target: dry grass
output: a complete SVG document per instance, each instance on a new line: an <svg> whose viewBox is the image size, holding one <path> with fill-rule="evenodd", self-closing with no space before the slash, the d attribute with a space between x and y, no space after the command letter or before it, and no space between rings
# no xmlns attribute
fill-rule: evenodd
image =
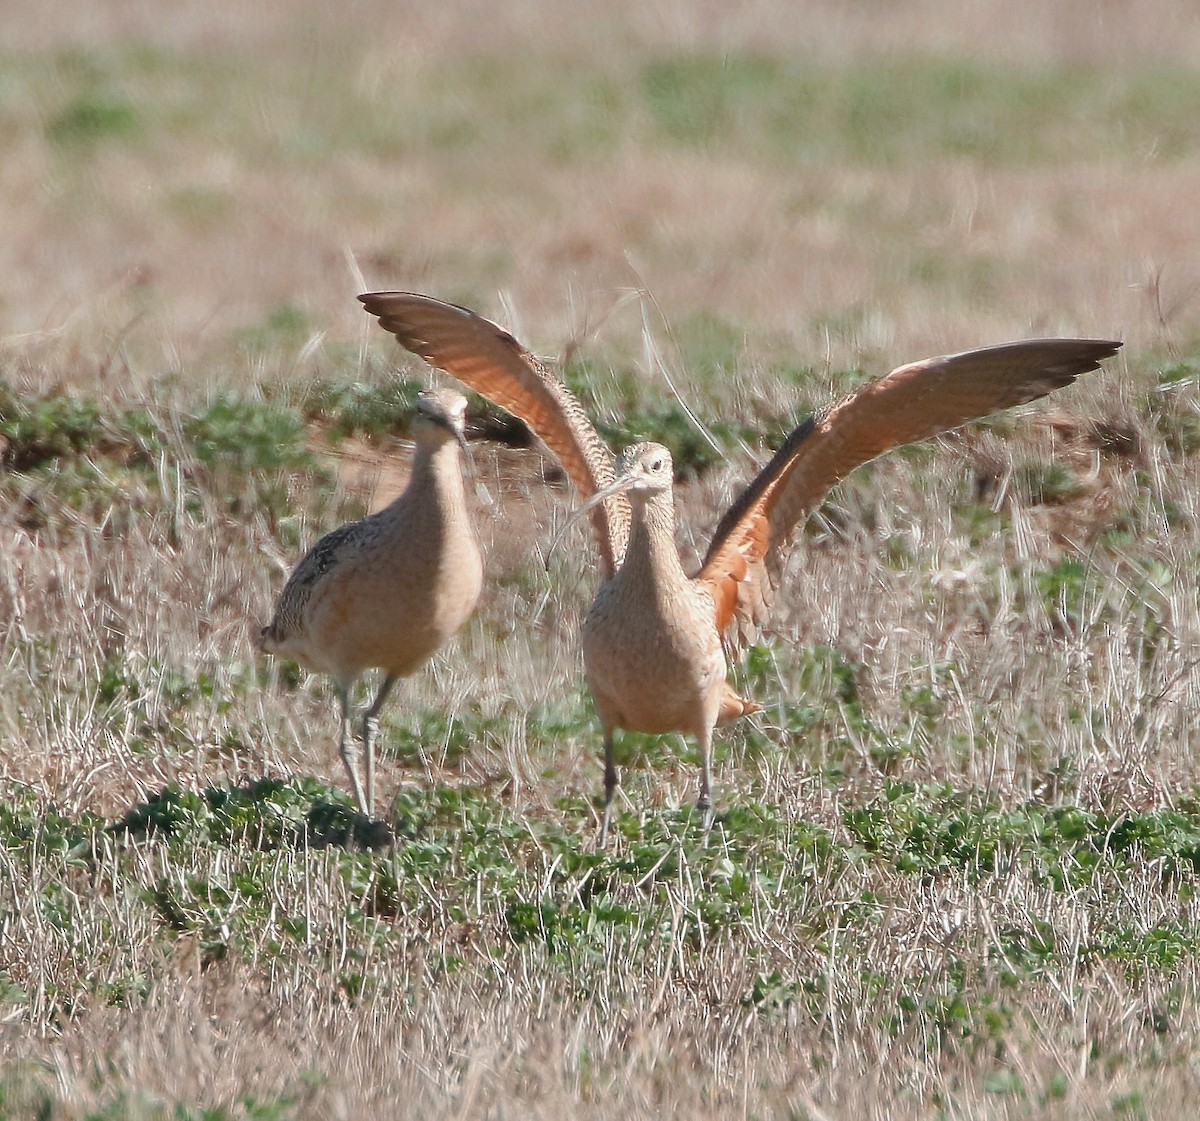
<svg viewBox="0 0 1200 1121"><path fill-rule="evenodd" d="M369 0L332 22L324 6L259 4L180 12L120 2L6 15L0 101L0 179L9 218L0 247L0 422L59 387L96 410L85 444L0 473L0 1116L74 1118L649 1116L857 1118L1190 1117L1197 1089L1198 610L1198 172L1193 108L1200 24L1186 3L1052 5L640 4L381 5ZM388 712L383 784L410 830L391 854L257 838L340 783L325 683L255 659L251 641L295 557L325 530L394 494L408 467L402 442L361 435L333 444L324 418L300 427L307 385L387 387L395 354L351 299L361 287L395 285L466 301L511 324L539 351L583 356L599 414L655 429L672 405L645 347L650 338L699 416L732 423L728 458L680 489L680 548L694 557L761 448L737 446L737 434L776 427L900 360L1039 332L1122 336L1123 358L1058 399L874 466L843 486L809 526L768 639L738 670L765 712L721 738L715 796L725 814L707 850L687 820L696 774L687 751L632 738L616 852L593 853L598 738L583 683L575 626L595 587L583 531L542 563L569 497L537 453L475 445L477 515L489 576L482 607L459 641L401 690ZM190 795L286 779L247 809L255 825L226 836L193 805L174 836L107 836L102 829L171 785ZM797 134L759 110L813 83L860 114L814 114ZM728 121L709 136L686 113L693 92ZM878 67L908 115L892 121L871 82ZM975 124L955 119L955 96L976 98ZM665 74L686 78L675 102L652 83ZM72 406L44 426L66 439Z"/></svg>

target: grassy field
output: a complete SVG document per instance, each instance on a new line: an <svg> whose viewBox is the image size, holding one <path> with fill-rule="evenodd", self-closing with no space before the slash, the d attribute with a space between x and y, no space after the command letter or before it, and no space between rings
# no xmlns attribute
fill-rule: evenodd
<svg viewBox="0 0 1200 1121"><path fill-rule="evenodd" d="M1200 221L1200 21L1186 2L1067 3L1025 11L990 3L485 3L223 4L173 13L128 0L42 5L0 20L0 803L0 1118L189 1121L378 1117L1192 1118L1200 1089L1200 602ZM865 468L833 492L802 534L769 631L734 671L763 712L717 735L716 825L706 844L694 816L694 745L626 735L617 843L597 851L600 738L578 655L577 626L597 583L584 529L545 555L575 498L537 450L474 441L469 486L487 567L483 601L462 635L396 693L384 714L382 780L397 844L373 849L345 791L329 684L252 648L290 567L325 530L386 502L406 480L412 396L429 377L363 315L353 295L385 286L427 291L496 317L561 366L614 446L647 436L668 443L681 466L679 546L694 561L736 487L806 412L904 360L1037 334L1124 338L1121 356L1065 393Z"/></svg>

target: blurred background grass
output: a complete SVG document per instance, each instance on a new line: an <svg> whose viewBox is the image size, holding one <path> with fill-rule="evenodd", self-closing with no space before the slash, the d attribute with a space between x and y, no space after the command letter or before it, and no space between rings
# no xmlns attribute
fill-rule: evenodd
<svg viewBox="0 0 1200 1121"><path fill-rule="evenodd" d="M636 308L613 308L628 289L648 290L670 325L703 313L837 367L884 349L899 359L1034 332L1089 332L1159 345L1195 335L1200 249L1196 218L1200 35L1184 3L1028 5L827 3L484 5L457 0L431 13L411 4L356 3L338 12L316 3L213 6L202 16L126 3L7 12L0 58L0 187L7 215L0 251L0 312L6 354L70 342L54 376L82 379L117 351L141 372L221 375L242 351L272 343L312 363L340 361L367 331L352 296L360 286L417 288L508 316L542 348L559 348L604 324L606 346L635 352L642 324Z"/></svg>

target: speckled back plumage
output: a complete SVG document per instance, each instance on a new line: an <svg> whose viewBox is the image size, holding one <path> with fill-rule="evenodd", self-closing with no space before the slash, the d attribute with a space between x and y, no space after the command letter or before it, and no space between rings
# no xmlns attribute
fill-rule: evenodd
<svg viewBox="0 0 1200 1121"><path fill-rule="evenodd" d="M339 527L322 537L296 567L279 598L272 621L260 631L263 651L292 659L335 680L341 708L340 752L360 811L369 816L374 813L375 755L379 713L395 681L415 671L466 622L474 608L482 587L482 563L467 510L459 454L465 439L465 397L448 389L419 395L414 433L416 448L411 477L405 491L386 508L362 520ZM351 689L361 673L372 666L385 672L374 701L361 717L367 782L360 779L351 730Z"/></svg>
<svg viewBox="0 0 1200 1121"><path fill-rule="evenodd" d="M337 567L341 555L348 551L356 551L366 544L369 531L366 520L346 524L331 531L321 538L302 559L290 576L277 602L273 618L262 631L263 649L271 649L285 642L300 629L305 611L314 589L325 575Z"/></svg>

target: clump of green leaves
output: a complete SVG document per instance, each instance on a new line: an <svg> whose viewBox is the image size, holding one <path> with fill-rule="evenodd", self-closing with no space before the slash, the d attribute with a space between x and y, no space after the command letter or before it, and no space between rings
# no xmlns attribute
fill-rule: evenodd
<svg viewBox="0 0 1200 1121"><path fill-rule="evenodd" d="M1068 556L1062 558L1050 567L1039 571L1035 577L1036 586L1044 601L1049 614L1063 627L1076 628L1081 625L1088 599L1090 573L1088 564L1075 557Z"/></svg>
<svg viewBox="0 0 1200 1121"><path fill-rule="evenodd" d="M351 808L348 797L307 778L291 782L267 778L242 787L212 787L200 793L169 786L148 801L130 809L112 828L113 833L133 837L158 837L207 845L225 846L248 843L260 849L297 846L324 847L332 844L373 846L391 839L379 822L370 822Z"/></svg>
<svg viewBox="0 0 1200 1121"><path fill-rule="evenodd" d="M973 883L996 874L1010 861L1031 867L1037 879L1061 891L1087 883L1103 867L1121 869L1146 860L1162 860L1164 875L1194 874L1200 867L1200 802L1187 798L1175 808L1143 813L1110 813L1073 806L1049 806L1032 802L1018 808L1005 808L974 791L958 792L947 786L925 786L889 780L880 795L868 803L845 811L845 826L860 845L887 858L897 871L929 875L965 873Z"/></svg>
<svg viewBox="0 0 1200 1121"><path fill-rule="evenodd" d="M0 847L23 854L32 859L37 854L51 853L65 855L87 846L104 827L103 818L89 813L76 817L67 816L53 805L41 806L34 790L27 787L7 788L4 799L0 799Z"/></svg>
<svg viewBox="0 0 1200 1121"><path fill-rule="evenodd" d="M47 139L60 146L90 147L107 140L125 138L135 133L140 125L137 111L129 101L116 95L93 91L75 97L50 119L45 128Z"/></svg>
<svg viewBox="0 0 1200 1121"><path fill-rule="evenodd" d="M423 759L435 758L444 766L454 766L475 746L489 739L499 742L509 723L508 715L485 714L477 703L472 703L453 715L441 710L424 711L417 725L389 728L383 750L410 764L420 764Z"/></svg>
<svg viewBox="0 0 1200 1121"><path fill-rule="evenodd" d="M353 381L315 380L304 387L299 404L304 420L325 425L328 438L335 441L351 436L374 438L406 431L411 421L416 398L421 388L420 383L409 379L390 379L380 384Z"/></svg>
<svg viewBox="0 0 1200 1121"><path fill-rule="evenodd" d="M97 442L102 432L100 410L94 401L83 401L61 392L35 397L19 394L5 383L0 383L0 434L6 441L3 456L5 465L18 470L26 470L50 459L76 453Z"/></svg>
<svg viewBox="0 0 1200 1121"><path fill-rule="evenodd" d="M150 406L120 410L102 407L97 400L58 388L44 393L23 392L0 379L0 464L18 474L8 483L18 494L25 524L36 526L53 519L56 507L93 510L117 528L127 520L121 512L142 508L146 497L160 492L163 475L160 468L190 451L201 464L220 472L222 479L259 473L257 484L261 489L263 472L311 469L314 460L306 445L304 425L296 412L256 397L229 392L218 395L203 412L180 421L175 409Z"/></svg>
<svg viewBox="0 0 1200 1121"><path fill-rule="evenodd" d="M114 457L126 463L146 461L150 454L161 447L161 428L146 409L106 411L95 401L59 388L41 394L22 392L0 378L0 463L12 470L31 471L55 461L83 456Z"/></svg>
<svg viewBox="0 0 1200 1121"><path fill-rule="evenodd" d="M303 469L311 465L312 458L304 443L304 427L296 413L262 400L233 393L221 393L206 411L186 422L184 432L198 459L207 465L242 472L253 470Z"/></svg>

